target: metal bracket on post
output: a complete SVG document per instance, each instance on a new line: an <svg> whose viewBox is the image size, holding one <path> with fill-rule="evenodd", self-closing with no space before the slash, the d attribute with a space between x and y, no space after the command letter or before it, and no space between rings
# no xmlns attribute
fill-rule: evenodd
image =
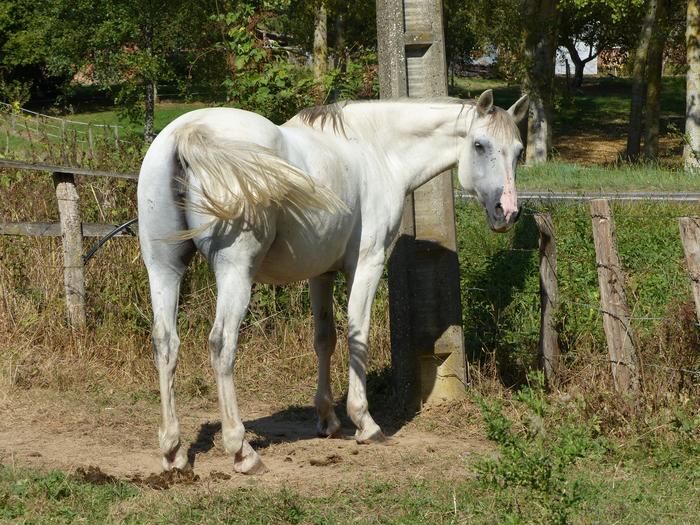
<svg viewBox="0 0 700 525"><path fill-rule="evenodd" d="M389 260L389 276L392 342L392 355L395 389L407 409L416 409L423 403L433 403L464 397L466 390L466 366L461 318L461 303L459 285L459 266L457 257L452 174L446 171L408 196L398 239ZM381 98L443 96L447 94L447 77L441 0L377 0L378 49Z"/></svg>

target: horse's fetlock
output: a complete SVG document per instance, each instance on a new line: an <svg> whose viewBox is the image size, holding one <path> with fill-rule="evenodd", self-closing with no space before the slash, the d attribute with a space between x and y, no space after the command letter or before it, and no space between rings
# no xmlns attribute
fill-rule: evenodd
<svg viewBox="0 0 700 525"><path fill-rule="evenodd" d="M230 454L236 454L240 452L244 441L245 430L243 425L238 425L228 428L222 428L222 439L225 450Z"/></svg>
<svg viewBox="0 0 700 525"><path fill-rule="evenodd" d="M366 400L355 400L349 398L347 402L347 412L351 419L356 423L361 420L364 415L368 412L368 404Z"/></svg>
<svg viewBox="0 0 700 525"><path fill-rule="evenodd" d="M333 405L333 400L331 396L327 393L323 393L317 392L315 396L315 404L318 414L322 416L325 416Z"/></svg>
<svg viewBox="0 0 700 525"><path fill-rule="evenodd" d="M180 446L180 429L178 424L165 431L160 428L159 435L159 441L161 452L165 455L169 455Z"/></svg>

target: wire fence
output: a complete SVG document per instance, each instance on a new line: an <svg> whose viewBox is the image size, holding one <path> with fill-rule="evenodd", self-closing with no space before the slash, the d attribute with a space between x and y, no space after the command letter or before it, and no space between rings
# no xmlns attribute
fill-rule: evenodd
<svg viewBox="0 0 700 525"><path fill-rule="evenodd" d="M45 114L1 102L0 104L0 147L4 157L26 160L27 155L34 161L37 157L43 160L50 159L56 161L63 159L79 157L78 153L82 153L93 158L98 145L106 145L118 152L126 145L135 144L134 142L124 138L128 131L125 127L119 125L84 122Z"/></svg>

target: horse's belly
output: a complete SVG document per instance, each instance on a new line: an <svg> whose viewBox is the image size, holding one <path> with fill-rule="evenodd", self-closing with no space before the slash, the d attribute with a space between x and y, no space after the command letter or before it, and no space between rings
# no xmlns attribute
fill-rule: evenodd
<svg viewBox="0 0 700 525"><path fill-rule="evenodd" d="M333 227L315 228L305 228L294 221L287 221L283 220L278 224L277 235L260 266L256 277L256 281L274 284L282 284L294 281L309 279L327 272L342 269L342 264L350 235L350 221L342 221Z"/></svg>
<svg viewBox="0 0 700 525"><path fill-rule="evenodd" d="M305 242L288 242L291 240L278 238L267 253L256 275L256 281L272 284L281 284L308 279L327 272L341 269L344 250L342 246L325 246L323 250L319 249L319 245L312 245Z"/></svg>

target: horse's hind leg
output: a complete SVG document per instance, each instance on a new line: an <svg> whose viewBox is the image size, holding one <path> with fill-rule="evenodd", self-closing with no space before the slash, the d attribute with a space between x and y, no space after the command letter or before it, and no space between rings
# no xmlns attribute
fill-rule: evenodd
<svg viewBox="0 0 700 525"><path fill-rule="evenodd" d="M176 321L180 283L188 262L194 250L194 245L190 242L166 244L155 240L146 247L142 238L142 243L148 256L144 257L148 270L154 319L152 334L154 349L154 360L158 371L161 400L161 425L159 429L159 438L163 469L184 468L187 463L187 455L180 443L180 427L176 412L176 405L174 391L174 376L180 342L177 333Z"/></svg>
<svg viewBox="0 0 700 525"><path fill-rule="evenodd" d="M216 376L218 394L222 416L222 437L225 450L234 456L234 470L241 473L252 474L264 472L266 469L258 455L244 438L245 429L240 416L233 379L233 369L240 326L246 312L250 300L252 284L260 248L252 241L237 243L218 251L210 257L216 275L217 295L216 318L209 337L210 360Z"/></svg>
<svg viewBox="0 0 700 525"><path fill-rule="evenodd" d="M330 370L331 358L336 346L336 329L333 312L333 289L334 273L329 273L309 280L310 288L311 303L314 319L314 347L318 358L319 366L317 390L315 398L315 404L318 417L317 432L323 436L338 437L342 435L341 426L333 407L333 400L330 382Z"/></svg>

